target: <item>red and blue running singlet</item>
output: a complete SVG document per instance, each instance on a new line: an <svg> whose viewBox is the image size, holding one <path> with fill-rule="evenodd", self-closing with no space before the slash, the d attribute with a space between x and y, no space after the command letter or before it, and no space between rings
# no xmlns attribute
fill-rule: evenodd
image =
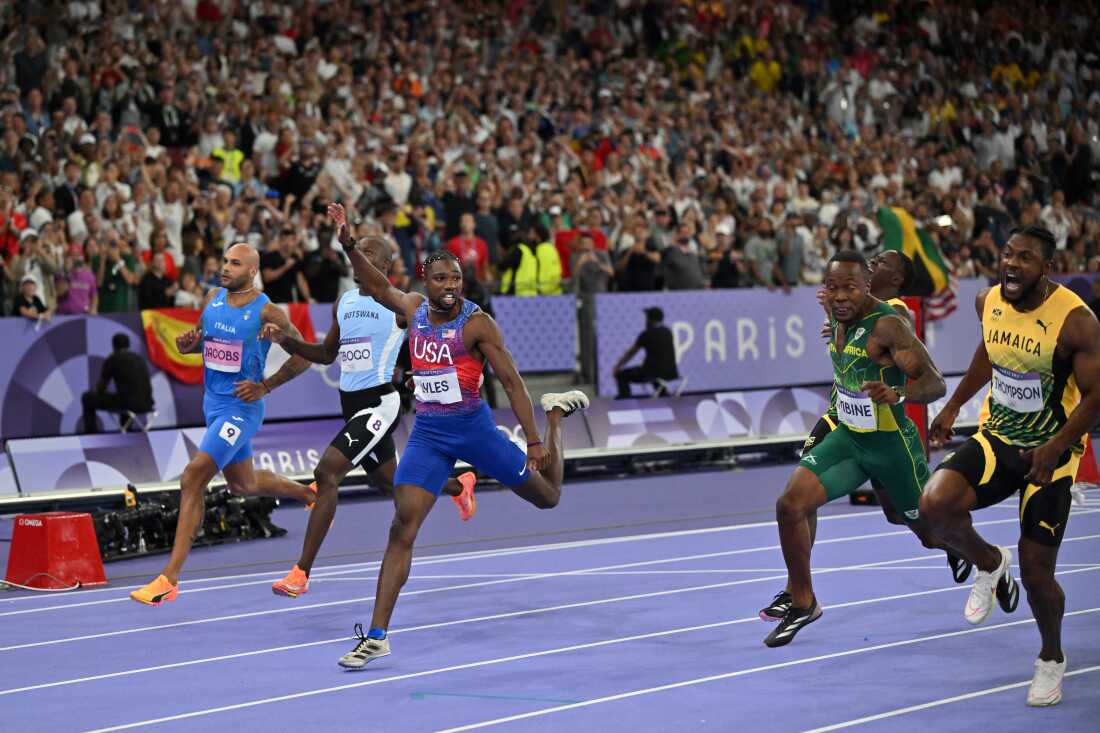
<svg viewBox="0 0 1100 733"><path fill-rule="evenodd" d="M470 316L479 311L478 305L464 299L459 315L453 320L441 325L434 325L429 321L427 300L421 304L415 313L409 329L411 363L413 371L417 414L437 416L466 414L476 410L481 406L480 389L483 379L483 363L469 354L464 344L463 329Z"/></svg>

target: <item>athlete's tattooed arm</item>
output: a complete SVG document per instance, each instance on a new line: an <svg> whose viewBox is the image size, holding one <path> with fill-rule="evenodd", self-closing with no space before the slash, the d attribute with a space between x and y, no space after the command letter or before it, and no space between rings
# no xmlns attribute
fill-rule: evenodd
<svg viewBox="0 0 1100 733"><path fill-rule="evenodd" d="M1056 350L1056 357L1071 359L1073 375L1081 395L1081 400L1069 415L1064 425L1050 440L1033 450L1023 452L1023 456L1031 461L1031 469L1026 477L1037 485L1045 485L1050 483L1061 456L1081 438L1100 418L1100 323L1088 307L1079 307L1068 315L1061 329Z"/></svg>
<svg viewBox="0 0 1100 733"><path fill-rule="evenodd" d="M301 356L294 355L273 375L258 382L243 380L234 383L235 396L244 401L251 402L261 399L279 386L289 381L309 368L309 362ZM265 327L269 324L273 324L283 331L290 333L294 339L301 340L301 334L290 321L285 312L271 303L266 303L262 310L261 319ZM263 329L260 330L259 338L263 338Z"/></svg>
<svg viewBox="0 0 1100 733"><path fill-rule="evenodd" d="M992 378L992 368L984 342L984 338L979 338L979 342L971 362L965 374L952 395L941 411L932 421L929 428L929 440L932 446L939 447L952 437L954 423L962 406L975 396ZM986 298L990 288L985 288L976 296L975 304L980 326Z"/></svg>
<svg viewBox="0 0 1100 733"><path fill-rule="evenodd" d="M942 397L946 391L944 379L933 363L926 349L909 326L898 316L880 318L875 325L873 335L878 347L910 380L904 395L907 400L918 403L927 403ZM902 398L894 389L880 382L868 382L863 388L875 402L894 404Z"/></svg>
<svg viewBox="0 0 1100 733"><path fill-rule="evenodd" d="M542 469L549 465L549 454L542 445L534 415L533 405L525 384L519 374L512 356L505 345L499 327L492 318L483 312L478 312L468 320L466 327L467 344L477 349L489 363L506 393L513 411L521 426L529 444L539 443L528 448L528 458L536 462L536 467Z"/></svg>
<svg viewBox="0 0 1100 733"><path fill-rule="evenodd" d="M333 363L339 351L340 330L338 321L336 317L336 304L334 304L332 325L321 343L305 342L302 338L292 335L289 331L274 323L265 323L259 337L265 338L279 345L290 354L300 356L310 362L327 365Z"/></svg>

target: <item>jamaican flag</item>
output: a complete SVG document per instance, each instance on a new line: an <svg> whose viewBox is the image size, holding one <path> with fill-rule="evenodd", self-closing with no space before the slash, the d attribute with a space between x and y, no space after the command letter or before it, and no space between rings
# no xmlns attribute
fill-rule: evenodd
<svg viewBox="0 0 1100 733"><path fill-rule="evenodd" d="M897 250L908 256L914 263L914 280L905 294L926 297L925 314L928 320L937 320L946 316L954 310L957 284L951 269L934 240L917 224L906 210L898 207L883 207L878 210L877 219L884 236L883 249Z"/></svg>

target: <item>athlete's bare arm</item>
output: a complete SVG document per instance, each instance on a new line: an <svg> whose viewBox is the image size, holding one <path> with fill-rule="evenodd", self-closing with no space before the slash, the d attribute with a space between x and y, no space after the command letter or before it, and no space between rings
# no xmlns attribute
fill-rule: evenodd
<svg viewBox="0 0 1100 733"><path fill-rule="evenodd" d="M935 416L929 428L929 441L935 447L940 447L953 436L952 427L962 406L975 396L992 378L992 366L987 353L983 336L980 340L971 362L965 374L949 400L939 414ZM980 325L986 299L991 288L985 288L975 298L975 306Z"/></svg>
<svg viewBox="0 0 1100 733"><path fill-rule="evenodd" d="M927 403L942 397L946 391L944 379L934 364L924 345L916 336L909 324L898 315L879 318L874 327L873 336L878 353L876 361L885 357L896 366L911 380L905 390L905 398L915 403ZM900 401L901 396L892 388L881 382L868 382L862 388L875 402L892 404Z"/></svg>
<svg viewBox="0 0 1100 733"><path fill-rule="evenodd" d="M258 382L243 380L234 383L235 394L239 399L249 402L259 400L279 386L289 381L309 368L309 362L301 356L292 355L275 374ZM261 321L264 325L273 324L282 330L290 333L295 338L301 341L301 335L282 309L269 302L265 304L261 313ZM258 337L263 338L263 327Z"/></svg>
<svg viewBox="0 0 1100 733"><path fill-rule="evenodd" d="M1070 414L1061 429L1044 444L1023 454L1030 459L1032 467L1026 478L1039 485L1045 485L1050 483L1061 456L1081 438L1100 418L1100 323L1088 307L1078 307L1067 316L1059 335L1056 355L1071 360L1074 378L1081 393L1081 400Z"/></svg>
<svg viewBox="0 0 1100 733"><path fill-rule="evenodd" d="M293 356L299 356L310 362L327 365L333 363L339 351L340 333L339 322L337 318L337 305L334 303L332 324L322 343L306 342L299 336L295 336L276 323L265 323L261 331L260 336L280 345L284 349Z"/></svg>
<svg viewBox="0 0 1100 733"><path fill-rule="evenodd" d="M415 293L406 293L392 286L387 276L379 270L355 247L348 230L344 208L340 203L329 204L328 213L338 230L340 242L351 263L356 276L364 289L373 299L386 308L410 321L423 299L422 295Z"/></svg>
<svg viewBox="0 0 1100 733"><path fill-rule="evenodd" d="M514 412L525 434L528 444L541 442L534 416L533 404L524 382L518 372L511 354L505 345L499 327L491 317L481 311L471 316L467 323L464 335L469 347L477 348L489 363L505 391ZM549 453L545 451L545 461L542 457L544 446L538 445L529 449L529 458L538 458L538 468L545 468L549 463Z"/></svg>
<svg viewBox="0 0 1100 733"><path fill-rule="evenodd" d="M203 306L200 312L199 321L195 328L188 330L177 336L176 341L177 350L182 354L196 353L201 350L202 338L202 317L208 304L217 293L220 288L214 288L207 292L204 298Z"/></svg>

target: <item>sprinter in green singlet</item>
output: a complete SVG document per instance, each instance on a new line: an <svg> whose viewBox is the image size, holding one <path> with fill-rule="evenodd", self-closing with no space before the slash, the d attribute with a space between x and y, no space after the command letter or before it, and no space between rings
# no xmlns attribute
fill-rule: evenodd
<svg viewBox="0 0 1100 733"><path fill-rule="evenodd" d="M810 536L807 517L828 501L847 495L874 477L887 489L894 506L926 547L946 549L920 518L918 506L923 485L930 475L917 427L904 415L903 401L929 403L946 394L945 382L908 322L904 322L893 307L871 296L868 264L859 252L840 251L828 263L824 283L825 297L832 333L828 346L834 369L836 409L839 425L801 459L777 505L777 518L792 602L786 614L764 643L772 648L788 644L800 629L818 619L822 612L813 591L810 572Z"/></svg>

